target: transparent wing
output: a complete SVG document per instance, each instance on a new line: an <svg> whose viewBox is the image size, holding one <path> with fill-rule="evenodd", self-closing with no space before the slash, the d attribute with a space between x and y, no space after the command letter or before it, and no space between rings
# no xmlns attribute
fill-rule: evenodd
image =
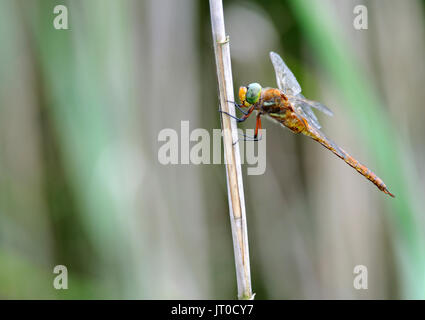
<svg viewBox="0 0 425 320"><path fill-rule="evenodd" d="M296 96L289 96L290 100L297 109L297 111L301 113L311 123L320 130L321 126L317 118L312 109L312 107L317 109L330 116L334 113L328 108L322 104L318 102L306 99L301 93Z"/></svg>
<svg viewBox="0 0 425 320"><path fill-rule="evenodd" d="M322 127L321 126L316 116L309 106L305 102L301 101L296 101L293 103L299 113L308 120L310 124L313 124L316 128L320 129Z"/></svg>
<svg viewBox="0 0 425 320"><path fill-rule="evenodd" d="M286 65L280 56L276 53L270 51L270 57L275 70L276 78L277 83L280 90L287 94L295 96L299 94L302 90L298 82L295 77L291 71Z"/></svg>
<svg viewBox="0 0 425 320"><path fill-rule="evenodd" d="M303 105L307 106L310 108L312 107L320 111L329 116L333 116L333 113L329 108L322 104L316 101L310 100L305 98L302 94L298 94L296 97L297 100L301 100L303 103Z"/></svg>
<svg viewBox="0 0 425 320"><path fill-rule="evenodd" d="M300 105L296 106L296 111L298 115L305 118L308 122L310 126L308 130L309 130L311 137L319 142L327 148L332 147L334 151L332 151L340 157L340 158L344 159L346 152L338 146L338 145L328 138L325 135L320 129L321 127L316 117L310 107L304 108Z"/></svg>
<svg viewBox="0 0 425 320"><path fill-rule="evenodd" d="M283 91L289 98L296 108L299 113L304 117L313 125L319 130L321 126L317 118L312 109L313 108L319 110L329 116L333 116L333 112L328 108L324 105L318 102L306 99L301 93L302 89L295 77L291 71L284 62L282 58L276 53L270 51L270 57L274 67L276 76L276 79L279 89Z"/></svg>

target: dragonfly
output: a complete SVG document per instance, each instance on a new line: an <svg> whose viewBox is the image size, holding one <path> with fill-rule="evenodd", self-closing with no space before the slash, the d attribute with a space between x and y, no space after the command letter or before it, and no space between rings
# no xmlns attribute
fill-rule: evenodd
<svg viewBox="0 0 425 320"><path fill-rule="evenodd" d="M261 116L265 116L287 128L296 134L300 133L316 141L340 158L362 175L373 183L378 189L392 197L395 197L388 189L384 182L373 172L350 155L342 148L326 137L321 130L321 126L312 109L318 110L332 117L333 112L326 106L318 102L307 99L301 93L302 89L291 70L287 66L279 55L274 52L270 52L270 57L275 71L278 88L262 88L260 84L254 83L239 88L239 96L240 104L235 103L235 105L244 115L239 118L224 112L238 122L243 122L252 114L254 110L257 112L256 123L253 140L258 141L260 138L258 134L261 128Z"/></svg>

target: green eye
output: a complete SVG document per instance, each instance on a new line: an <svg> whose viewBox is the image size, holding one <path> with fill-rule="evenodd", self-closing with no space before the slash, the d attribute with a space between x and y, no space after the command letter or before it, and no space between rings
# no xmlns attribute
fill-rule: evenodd
<svg viewBox="0 0 425 320"><path fill-rule="evenodd" d="M261 92L262 88L260 84L256 83L253 83L249 84L246 95L246 101L251 104L256 104L254 103L258 102Z"/></svg>

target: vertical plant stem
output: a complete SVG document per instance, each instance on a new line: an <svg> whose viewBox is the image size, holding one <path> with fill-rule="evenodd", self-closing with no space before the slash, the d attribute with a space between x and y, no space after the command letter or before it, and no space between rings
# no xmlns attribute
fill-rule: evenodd
<svg viewBox="0 0 425 320"><path fill-rule="evenodd" d="M221 119L223 134L224 157L226 165L226 172L228 193L229 209L234 250L237 281L238 293L238 299L253 299L251 285L248 242L247 227L244 196L239 148L239 144L232 142L238 140L237 126L234 120L228 116L221 114ZM228 101L234 101L233 90L233 84L231 68L229 42L226 36L225 31L222 0L210 0L210 8L211 20L219 89L221 110L235 116L235 111L234 104Z"/></svg>

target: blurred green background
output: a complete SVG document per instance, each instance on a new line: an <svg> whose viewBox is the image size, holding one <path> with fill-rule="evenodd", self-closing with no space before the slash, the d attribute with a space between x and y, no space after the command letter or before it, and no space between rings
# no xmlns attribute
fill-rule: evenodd
<svg viewBox="0 0 425 320"><path fill-rule="evenodd" d="M189 119L191 128L219 129L217 86L208 1L67 0L0 0L0 298L55 299L129 298L134 299L235 299L236 283L228 209L224 165L161 165L158 161L158 132L169 127L180 133L180 121ZM263 121L267 132L267 168L264 176L244 176L253 287L257 299L352 299L425 298L424 183L425 55L424 0L259 1L224 1L226 31L229 35L235 88L253 82L275 87L275 76L267 52L278 51L297 77L307 97L324 103L336 113L333 118L319 115L325 133L379 175L397 198L391 199L329 152L305 137L297 136L272 123ZM53 8L60 3L68 7L69 30L53 29ZM368 30L353 29L354 7L360 3L368 7ZM68 290L53 289L54 266L61 264L68 267ZM368 267L368 290L356 290L353 286L355 265ZM250 119L239 127L253 128L256 120Z"/></svg>

